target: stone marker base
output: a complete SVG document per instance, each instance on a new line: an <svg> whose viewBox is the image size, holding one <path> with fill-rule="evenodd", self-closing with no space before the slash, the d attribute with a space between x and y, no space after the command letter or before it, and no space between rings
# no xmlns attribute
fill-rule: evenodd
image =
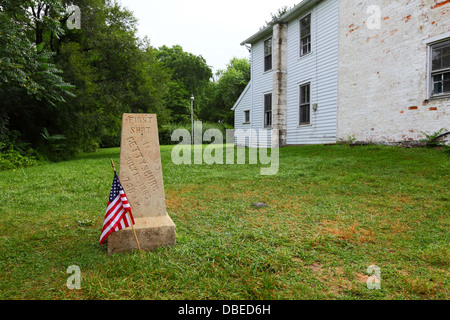
<svg viewBox="0 0 450 320"><path fill-rule="evenodd" d="M162 246L176 246L176 226L170 217L166 215L167 216L139 218L135 218L135 230L142 251L153 251ZM123 253L129 252L135 250L139 250L131 227L117 232L112 233L108 238L108 254Z"/></svg>

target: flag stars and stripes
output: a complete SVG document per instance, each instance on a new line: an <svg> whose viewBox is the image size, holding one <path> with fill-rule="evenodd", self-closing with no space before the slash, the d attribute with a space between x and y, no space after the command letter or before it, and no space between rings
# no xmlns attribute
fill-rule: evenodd
<svg viewBox="0 0 450 320"><path fill-rule="evenodd" d="M100 244L103 244L111 233L116 232L129 227L135 224L133 217L131 213L131 208L128 199L116 173L115 174L106 211L104 223L100 240Z"/></svg>

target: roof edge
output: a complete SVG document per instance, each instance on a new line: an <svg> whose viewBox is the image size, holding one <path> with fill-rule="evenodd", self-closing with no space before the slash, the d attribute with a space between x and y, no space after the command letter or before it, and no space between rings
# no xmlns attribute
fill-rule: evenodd
<svg viewBox="0 0 450 320"><path fill-rule="evenodd" d="M231 110L234 111L235 111L237 107L247 93L251 86L251 80L247 85L243 92L242 92L240 96Z"/></svg>
<svg viewBox="0 0 450 320"><path fill-rule="evenodd" d="M282 23L286 23L293 19L297 15L309 5L314 6L323 0L303 0L292 8L291 10L287 12L276 21L272 22L267 26L262 29L244 41L239 45L243 46L246 44L252 44L260 40L271 33L275 24Z"/></svg>

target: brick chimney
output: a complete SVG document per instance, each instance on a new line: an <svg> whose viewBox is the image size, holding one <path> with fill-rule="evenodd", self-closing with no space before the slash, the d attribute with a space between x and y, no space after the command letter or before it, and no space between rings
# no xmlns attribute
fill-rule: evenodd
<svg viewBox="0 0 450 320"><path fill-rule="evenodd" d="M272 137L272 145L280 147L286 146L287 142L287 61L287 24L281 22L274 25L273 30L273 111L272 109L273 117L273 121L272 126L273 130L278 130L278 135L274 134Z"/></svg>

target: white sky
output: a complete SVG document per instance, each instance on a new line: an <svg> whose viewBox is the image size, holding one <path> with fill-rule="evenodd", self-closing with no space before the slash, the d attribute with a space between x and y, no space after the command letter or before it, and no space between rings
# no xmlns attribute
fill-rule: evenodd
<svg viewBox="0 0 450 320"><path fill-rule="evenodd" d="M207 63L215 72L219 69L224 69L229 61L234 57L249 57L248 50L239 44L255 33L271 19L271 14L284 6L291 7L302 1L299 0L185 0L118 0L123 6L134 12L135 17L139 20L138 31L139 37L149 36L152 47L181 45L185 51L205 57Z"/></svg>

